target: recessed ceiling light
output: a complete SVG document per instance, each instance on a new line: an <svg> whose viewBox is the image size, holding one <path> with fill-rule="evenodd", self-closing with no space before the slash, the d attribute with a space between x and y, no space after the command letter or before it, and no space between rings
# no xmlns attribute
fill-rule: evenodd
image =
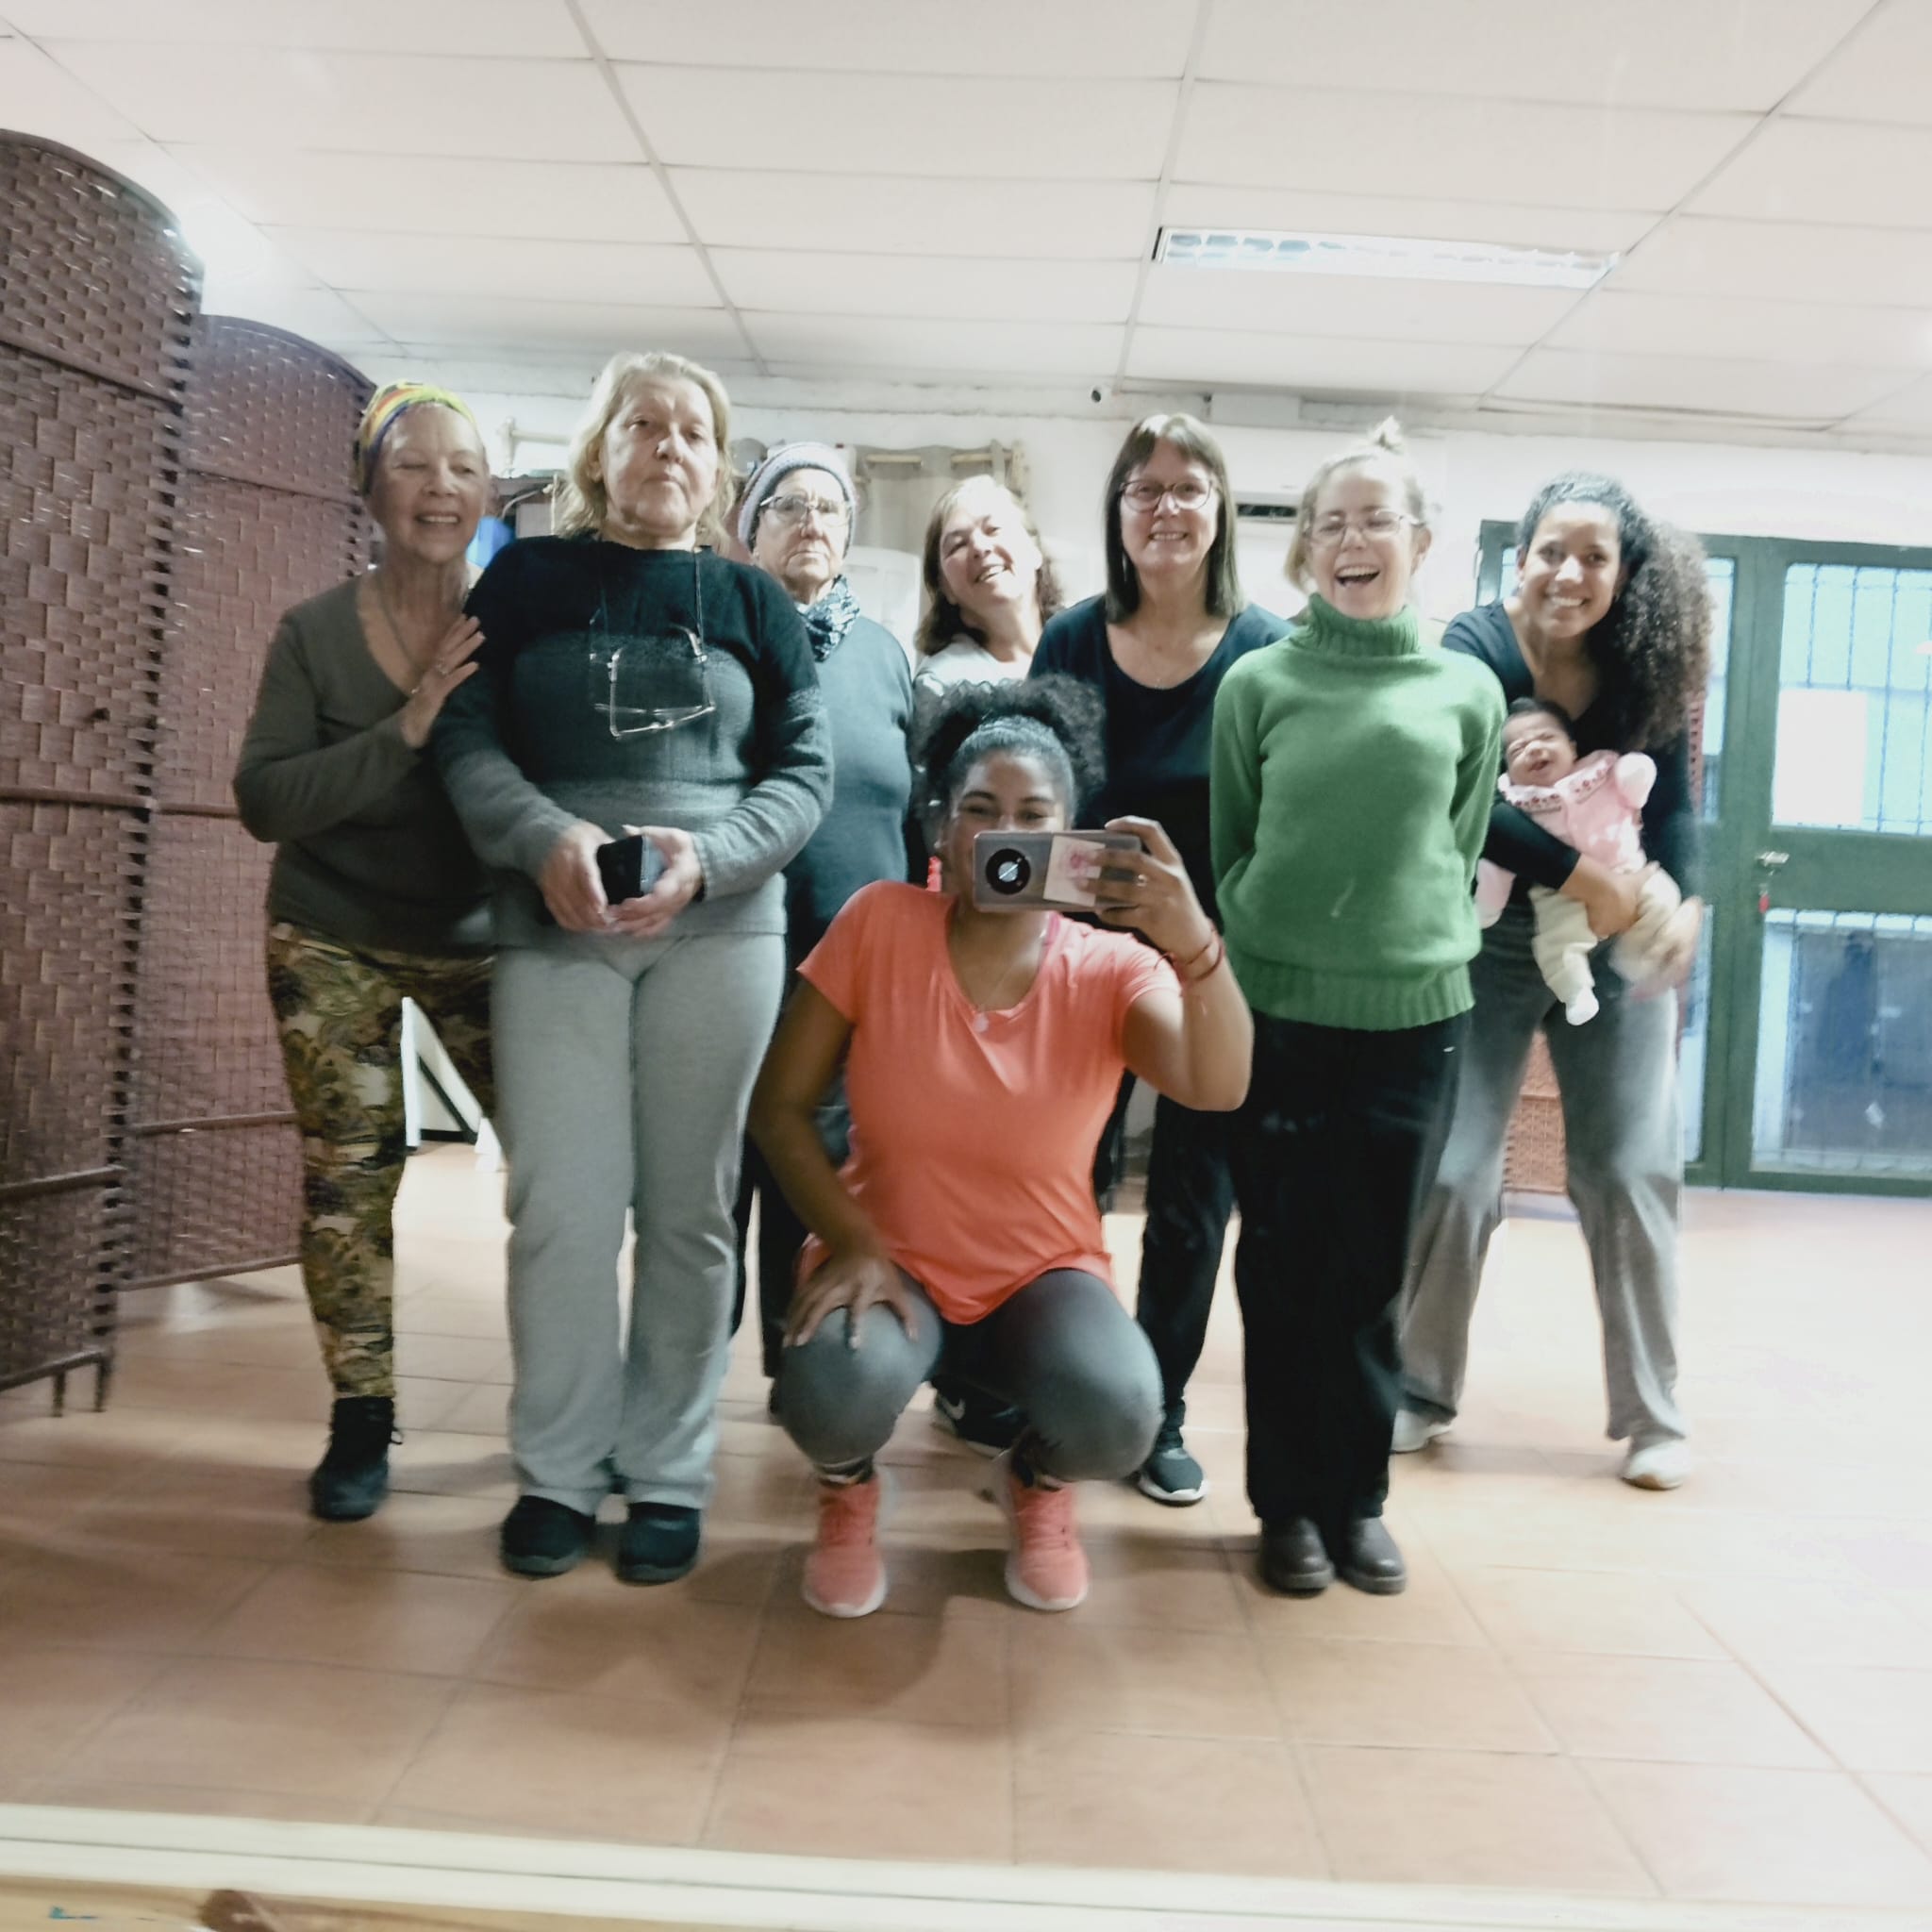
<svg viewBox="0 0 1932 1932"><path fill-rule="evenodd" d="M1594 286L1616 266L1619 256L1522 247L1485 242L1239 229L1167 228L1160 231L1155 260L1182 267L1485 283L1582 290Z"/></svg>

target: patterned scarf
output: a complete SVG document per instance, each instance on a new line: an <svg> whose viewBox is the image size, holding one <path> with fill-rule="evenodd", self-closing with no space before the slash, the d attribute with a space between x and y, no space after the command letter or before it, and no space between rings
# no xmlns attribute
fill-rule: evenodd
<svg viewBox="0 0 1932 1932"><path fill-rule="evenodd" d="M817 602L802 611L815 660L824 661L842 641L853 622L862 614L860 606L842 574Z"/></svg>
<svg viewBox="0 0 1932 1932"><path fill-rule="evenodd" d="M470 407L454 393L430 385L412 382L395 382L385 386L372 397L358 426L351 450L357 493L367 498L373 486L381 444L398 419L409 409L428 403L452 409L465 419L476 432L479 443L484 440Z"/></svg>

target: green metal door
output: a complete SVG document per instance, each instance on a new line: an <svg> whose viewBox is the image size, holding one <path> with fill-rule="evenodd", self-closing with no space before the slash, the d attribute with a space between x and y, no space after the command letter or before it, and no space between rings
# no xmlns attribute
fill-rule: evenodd
<svg viewBox="0 0 1932 1932"><path fill-rule="evenodd" d="M1686 991L1682 1067L1687 1178L1701 1184L1932 1194L1932 552L1706 536L1713 607L1712 677L1703 723L1703 889L1710 908L1697 968ZM1478 597L1505 595L1513 577L1513 526L1484 525Z"/></svg>

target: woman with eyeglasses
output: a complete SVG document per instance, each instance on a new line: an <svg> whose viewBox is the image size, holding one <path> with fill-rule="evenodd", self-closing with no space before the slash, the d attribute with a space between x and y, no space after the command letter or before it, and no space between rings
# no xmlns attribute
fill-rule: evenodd
<svg viewBox="0 0 1932 1932"><path fill-rule="evenodd" d="M1418 1451L1451 1425L1461 1395L1470 1325L1490 1240L1500 1220L1507 1137L1534 1035L1544 1031L1562 1099L1570 1188L1589 1250L1603 1329L1608 1437L1628 1443L1619 1474L1637 1489L1674 1490L1690 1474L1686 1422L1674 1397L1678 1211L1682 1177L1675 993L1638 996L1609 969L1595 973L1602 1008L1586 1025L1549 1024L1554 1000L1534 963L1528 887L1539 884L1582 903L1593 929L1606 942L1634 923L1640 874L1619 874L1551 836L1510 805L1494 801L1488 855L1517 877L1511 903L1487 934L1472 973L1475 1000L1465 1074L1437 1179L1424 1211L1401 1335L1406 1391L1393 1442L1397 1452ZM1510 701L1533 696L1560 704L1574 718L1580 750L1648 751L1658 774L1642 811L1644 847L1684 895L1665 932L1664 981L1679 983L1694 964L1703 915L1694 882L1696 816L1690 751L1692 720L1708 671L1709 602L1703 556L1694 540L1651 518L1613 478L1574 472L1553 479L1534 497L1519 526L1517 584L1507 598L1455 618L1443 641L1491 668Z"/></svg>
<svg viewBox="0 0 1932 1932"><path fill-rule="evenodd" d="M864 615L842 572L857 508L843 456L830 445L800 441L771 449L742 488L736 514L737 534L755 564L780 583L805 621L825 703L832 742L834 777L831 802L816 832L786 869L788 984L854 892L877 880L906 881L910 871L906 822L912 786L908 732L913 703L908 655L891 633ZM768 1379L779 1374L792 1279L807 1231L772 1178L754 1142L748 1140L737 1211L739 1248L738 1316L742 1316L746 1248L754 1202L758 1211L758 1284L762 1363ZM821 1101L817 1121L826 1156L836 1166L846 1158L849 1126L841 1081L835 1079Z"/></svg>
<svg viewBox="0 0 1932 1932"><path fill-rule="evenodd" d="M1209 767L1213 708L1224 676L1238 660L1282 635L1281 620L1243 597L1236 558L1234 501L1223 453L1206 426L1185 413L1151 416L1130 429L1115 459L1104 491L1107 591L1051 620L1033 658L1033 675L1069 675L1097 692L1106 717L1106 776L1093 806L1100 821L1133 814L1161 823L1178 850L1205 913L1217 917L1209 847ZM1152 1500L1175 1507L1196 1503L1207 1494L1207 1477L1184 1442L1185 1391L1204 1346L1233 1197L1228 1155L1230 1115L1191 1109L1164 1095L1156 1104L1136 1314L1160 1362L1165 1419L1136 1483Z"/></svg>
<svg viewBox="0 0 1932 1932"><path fill-rule="evenodd" d="M784 870L816 828L831 791L829 737L808 630L791 597L767 574L714 556L729 404L714 374L676 355L630 353L608 362L574 435L551 537L513 543L491 563L470 601L486 637L479 672L444 709L433 741L445 782L477 852L499 874L495 1037L503 1137L509 1163L509 1292L514 1376L509 1432L522 1493L501 1529L505 1566L526 1576L561 1574L586 1554L600 1503L614 1488L628 1503L616 1568L625 1582L670 1582L694 1565L709 1488L735 1282L734 1211L745 1110L784 985ZM617 1265L628 1218L636 1230L629 1331L621 1335Z"/></svg>
<svg viewBox="0 0 1932 1932"><path fill-rule="evenodd" d="M1399 1385L1395 1317L1412 1230L1455 1091L1479 935L1471 891L1494 794L1505 708L1501 689L1486 666L1424 642L1410 583L1431 542L1424 490L1391 424L1320 466L1304 492L1286 568L1309 601L1285 639L1241 660L1224 681L1213 720L1212 851L1229 958L1257 1020L1253 1082L1234 1132L1236 1198L1242 1217L1234 1272L1243 1319L1249 1497L1259 1524L1262 1581L1288 1595L1314 1595L1339 1576L1371 1594L1402 1591L1407 1568L1381 1518Z"/></svg>
<svg viewBox="0 0 1932 1932"><path fill-rule="evenodd" d="M928 520L921 558L926 604L916 640L916 681L922 693L935 696L961 682L996 682L1025 677L1044 623L1059 610L1063 597L1031 516L1009 490L987 476L975 476L958 484L940 498Z"/></svg>

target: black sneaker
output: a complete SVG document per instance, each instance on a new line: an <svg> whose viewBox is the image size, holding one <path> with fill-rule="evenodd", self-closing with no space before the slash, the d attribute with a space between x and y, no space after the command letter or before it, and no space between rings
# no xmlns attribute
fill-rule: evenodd
<svg viewBox="0 0 1932 1932"><path fill-rule="evenodd" d="M358 1522L374 1515L389 1491L388 1452L394 1436L394 1403L388 1397L349 1397L336 1399L332 1407L330 1439L324 1457L308 1478L311 1511L320 1520L331 1522Z"/></svg>
<svg viewBox="0 0 1932 1932"><path fill-rule="evenodd" d="M684 1577L695 1565L699 1551L703 1515L695 1507L648 1502L631 1504L626 1524L621 1533L615 1572L622 1582L644 1585L667 1583Z"/></svg>
<svg viewBox="0 0 1932 1932"><path fill-rule="evenodd" d="M1011 1448L1023 1433L1025 1420L1017 1408L1001 1404L968 1384L934 1383L933 1415L935 1426L947 1430L978 1454L991 1458Z"/></svg>
<svg viewBox="0 0 1932 1932"><path fill-rule="evenodd" d="M1201 1465L1187 1449L1178 1426L1163 1426L1148 1457L1135 1476L1136 1485L1142 1494L1158 1503L1173 1507L1184 1507L1198 1503L1208 1494L1208 1483Z"/></svg>
<svg viewBox="0 0 1932 1932"><path fill-rule="evenodd" d="M500 1533L500 1556L505 1567L516 1574L535 1577L559 1576L576 1566L589 1548L594 1533L596 1519L546 1497L526 1495L520 1498L503 1523Z"/></svg>

